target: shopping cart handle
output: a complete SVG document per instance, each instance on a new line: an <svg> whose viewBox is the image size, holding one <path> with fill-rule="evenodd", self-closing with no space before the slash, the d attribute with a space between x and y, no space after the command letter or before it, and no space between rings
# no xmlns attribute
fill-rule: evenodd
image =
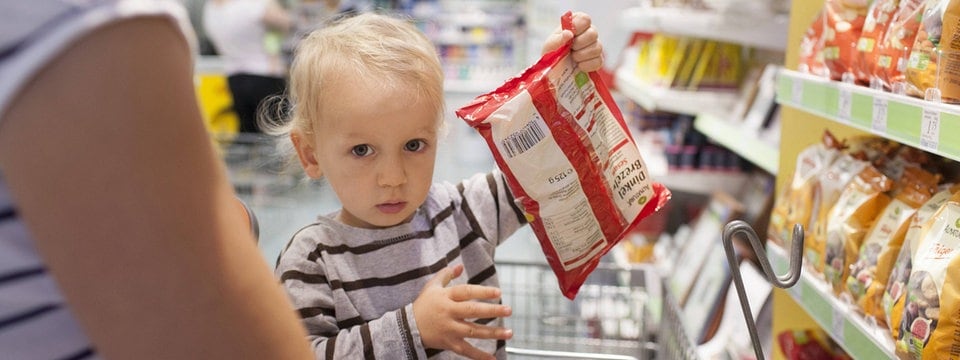
<svg viewBox="0 0 960 360"><path fill-rule="evenodd" d="M768 281L779 288L788 288L793 286L798 282L802 268L802 256L804 236L803 228L800 224L796 224L793 229L793 235L790 253L789 269L786 274L777 276L773 270L762 243L753 228L743 220L734 220L725 225L722 240L744 316L751 338L757 360L765 359L760 342L758 333L743 283L738 260L736 256L733 241L735 235L740 232L747 237L757 257L764 274Z"/></svg>

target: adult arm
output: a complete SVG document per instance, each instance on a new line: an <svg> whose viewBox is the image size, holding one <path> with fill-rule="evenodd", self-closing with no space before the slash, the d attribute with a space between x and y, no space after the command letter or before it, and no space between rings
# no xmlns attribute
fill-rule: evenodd
<svg viewBox="0 0 960 360"><path fill-rule="evenodd" d="M37 74L13 102L0 131L0 164L25 222L66 299L98 351L106 358L167 359L189 358L230 359L301 359L311 358L303 329L257 248L240 212L235 211L235 197L202 123L194 93L189 49L173 23L166 19L142 17L110 24L85 36Z"/></svg>
<svg viewBox="0 0 960 360"><path fill-rule="evenodd" d="M284 8L275 0L269 0L264 11L263 22L272 30L287 32L293 27L293 20L288 11Z"/></svg>

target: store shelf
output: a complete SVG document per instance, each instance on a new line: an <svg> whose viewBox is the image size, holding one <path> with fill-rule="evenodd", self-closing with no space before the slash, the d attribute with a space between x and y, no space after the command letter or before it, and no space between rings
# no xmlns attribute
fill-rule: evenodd
<svg viewBox="0 0 960 360"><path fill-rule="evenodd" d="M788 17L784 15L774 15L726 14L714 11L680 8L658 7L634 7L626 10L621 19L622 25L625 29L641 32L664 33L730 42L760 48L783 51L787 45Z"/></svg>
<svg viewBox="0 0 960 360"><path fill-rule="evenodd" d="M732 151L771 174L777 174L779 162L779 151L778 147L759 138L756 133L745 133L744 129L736 124L717 116L706 113L701 113L696 117L693 127L715 142Z"/></svg>
<svg viewBox="0 0 960 360"><path fill-rule="evenodd" d="M664 111L683 114L695 115L707 109L731 109L737 100L737 93L733 91L691 91L675 90L645 83L634 75L629 66L623 66L615 72L616 87L623 95L632 100L648 111Z"/></svg>
<svg viewBox="0 0 960 360"><path fill-rule="evenodd" d="M777 80L777 101L782 104L824 117L832 121L859 129L920 149L960 162L960 142L951 135L960 133L960 106L939 103L881 91L857 85L835 81L789 70L781 70Z"/></svg>
<svg viewBox="0 0 960 360"><path fill-rule="evenodd" d="M793 299L850 355L855 359L895 359L894 345L890 332L886 329L869 322L862 316L856 313L852 304L845 303L834 296L828 284L823 280L810 273L809 269L805 267L802 271L800 281L793 287L787 290ZM774 271L778 274L786 274L789 268L789 260L785 250L772 242L767 242L767 253Z"/></svg>
<svg viewBox="0 0 960 360"><path fill-rule="evenodd" d="M661 183L673 191L680 191L688 193L709 195L715 192L720 191L732 194L740 193L747 182L749 178L749 174L738 172L727 172L692 170L679 170L658 174L654 172L651 174L654 180Z"/></svg>

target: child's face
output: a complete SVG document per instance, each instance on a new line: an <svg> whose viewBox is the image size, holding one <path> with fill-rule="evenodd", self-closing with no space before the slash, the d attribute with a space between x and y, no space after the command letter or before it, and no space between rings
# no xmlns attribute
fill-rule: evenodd
<svg viewBox="0 0 960 360"><path fill-rule="evenodd" d="M318 172L310 172L308 161L304 161L304 149L297 149L308 172L313 178L322 175L333 188L343 207L338 220L348 225L365 228L389 227L408 221L424 201L431 185L435 162L439 121L435 105L425 100L412 103L414 97L399 89L385 90L381 87L352 83L347 86L339 86L336 96L322 112L322 125L316 128L316 145L313 152Z"/></svg>

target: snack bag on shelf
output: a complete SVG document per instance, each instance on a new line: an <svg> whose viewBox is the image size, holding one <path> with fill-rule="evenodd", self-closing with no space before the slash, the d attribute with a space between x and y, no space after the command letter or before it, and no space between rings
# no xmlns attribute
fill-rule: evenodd
<svg viewBox="0 0 960 360"><path fill-rule="evenodd" d="M893 182L872 165L864 168L846 187L829 213L824 254L824 276L836 294L846 294L845 280L849 274L849 268L856 259L864 237L879 213L889 203L890 199L886 192L890 190Z"/></svg>
<svg viewBox="0 0 960 360"><path fill-rule="evenodd" d="M819 177L820 200L816 216L812 216L813 221L805 239L805 252L804 256L809 264L821 275L824 270L824 259L826 235L826 225L828 221L828 215L839 197L842 191L853 178L869 165L867 161L857 158L849 153L842 153Z"/></svg>
<svg viewBox="0 0 960 360"><path fill-rule="evenodd" d="M817 15L805 32L801 40L800 47L800 58L798 67L798 71L824 77L830 76L824 63L823 52L824 40L823 36L825 24L824 15L822 9Z"/></svg>
<svg viewBox="0 0 960 360"><path fill-rule="evenodd" d="M714 50L705 69L703 78L699 80L698 88L703 89L728 90L734 90L739 88L742 82L745 62L742 57L743 51L742 45L725 42L719 42Z"/></svg>
<svg viewBox="0 0 960 360"><path fill-rule="evenodd" d="M943 39L949 40L940 42L940 52L939 62L940 62L937 86L940 91L941 101L948 103L960 103L960 42L957 41L960 36L960 1L955 0L949 2L943 14Z"/></svg>
<svg viewBox="0 0 960 360"><path fill-rule="evenodd" d="M898 7L891 20L887 30L878 44L876 57L872 71L873 78L877 80L884 90L892 90L893 84L905 81L903 72L906 67L906 62L916 38L918 30L921 24L923 11L927 3L932 0L901 0Z"/></svg>
<svg viewBox="0 0 960 360"><path fill-rule="evenodd" d="M808 147L798 154L796 166L791 183L778 198L771 215L770 232L774 238L784 244L791 239L793 226L798 223L803 226L806 233L810 230L811 215L816 204L814 194L817 190L819 175L833 162L840 152L841 145L831 133L825 130L821 142Z"/></svg>
<svg viewBox="0 0 960 360"><path fill-rule="evenodd" d="M945 185L916 211L910 221L899 253L887 282L882 298L882 306L886 317L885 321L889 328L894 339L898 339L903 312L904 302L904 290L912 268L913 259L923 238L920 230L923 224L933 216L943 204L947 202L953 194L960 190L960 184Z"/></svg>
<svg viewBox="0 0 960 360"><path fill-rule="evenodd" d="M826 0L824 8L825 15L824 44L823 50L824 56L824 62L829 72L830 79L840 80L845 72L853 72L853 67L856 60L856 49L866 17L868 8L873 0Z"/></svg>
<svg viewBox="0 0 960 360"><path fill-rule="evenodd" d="M455 113L478 131L486 141L517 202L523 209L565 296L573 300L586 278L596 267L601 257L622 239L633 226L665 205L671 196L669 190L653 180L616 104L599 74L579 72L569 53L572 41L545 55L535 64L491 93L480 96ZM564 28L572 30L572 14L568 12L560 19Z"/></svg>
<svg viewBox="0 0 960 360"><path fill-rule="evenodd" d="M942 31L943 13L950 0L935 0L927 3L923 11L922 20L908 58L905 72L906 82L906 93L911 96L923 98L927 89L937 87L940 42Z"/></svg>
<svg viewBox="0 0 960 360"><path fill-rule="evenodd" d="M900 0L875 0L870 6L863 27L860 37L857 42L855 62L853 68L856 82L863 84L868 84L872 75L877 61L877 57L879 50L878 44L883 38L886 32L894 14L899 4Z"/></svg>
<svg viewBox="0 0 960 360"><path fill-rule="evenodd" d="M895 348L898 357L909 359L933 359L950 358L960 344L960 271L960 216L960 194L955 194L922 227L923 238L914 258L910 276L906 288L905 301Z"/></svg>
<svg viewBox="0 0 960 360"><path fill-rule="evenodd" d="M850 267L850 273L846 280L848 290L864 313L875 318L880 324L885 324L886 320L881 304L883 293L894 263L902 245L910 221L917 209L931 197L936 189L936 183L929 183L918 177L911 176L902 181L898 182L894 198L879 215L861 245L857 259Z"/></svg>

